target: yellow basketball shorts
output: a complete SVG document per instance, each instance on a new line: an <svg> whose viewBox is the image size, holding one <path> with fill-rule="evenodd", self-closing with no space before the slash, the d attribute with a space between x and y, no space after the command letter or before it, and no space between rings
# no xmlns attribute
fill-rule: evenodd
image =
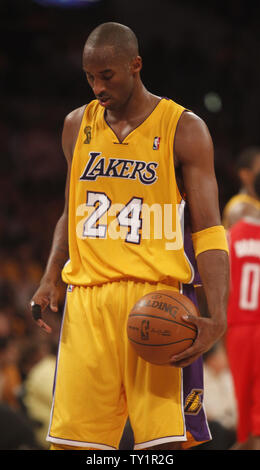
<svg viewBox="0 0 260 470"><path fill-rule="evenodd" d="M135 449L141 449L171 441L186 441L186 433L183 402L182 369L173 367L152 365L138 357L127 338L126 325L128 314L137 300L148 292L170 287L161 284L137 283L130 281L120 281L92 287L68 287L62 325L55 377L53 400L49 430L47 440L55 444L100 449L118 449L128 415L134 432Z"/></svg>

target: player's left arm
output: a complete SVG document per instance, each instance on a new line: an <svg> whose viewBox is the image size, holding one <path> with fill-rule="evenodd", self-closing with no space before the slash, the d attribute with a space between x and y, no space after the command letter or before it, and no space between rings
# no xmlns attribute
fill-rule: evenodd
<svg viewBox="0 0 260 470"><path fill-rule="evenodd" d="M191 112L185 112L180 119L175 138L175 165L181 168L183 182L191 217L192 232L196 233L212 227L221 226L221 221L218 196L218 189L214 166L214 152L212 140L205 122ZM208 304L209 318L197 317L188 318L198 326L198 335L194 343L190 348L174 357L171 364L182 368L190 364L213 345L224 333L226 329L226 314L229 286L229 261L227 251L220 249L209 249L197 255L197 264Z"/></svg>

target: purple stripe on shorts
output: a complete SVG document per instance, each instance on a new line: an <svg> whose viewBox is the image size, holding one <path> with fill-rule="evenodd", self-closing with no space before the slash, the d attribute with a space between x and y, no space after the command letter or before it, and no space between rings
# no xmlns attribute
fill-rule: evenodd
<svg viewBox="0 0 260 470"><path fill-rule="evenodd" d="M183 368L183 394L185 418L186 427L186 431L190 433L196 441L200 442L210 440L211 436L208 426L207 420L203 406L203 393L204 389L203 378L203 359L201 356L189 366ZM183 294L192 300L197 307L197 301L194 287L191 285L183 285Z"/></svg>

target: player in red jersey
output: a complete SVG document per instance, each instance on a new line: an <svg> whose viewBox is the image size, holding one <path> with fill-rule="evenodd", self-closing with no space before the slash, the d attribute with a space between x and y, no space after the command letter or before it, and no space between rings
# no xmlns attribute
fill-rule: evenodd
<svg viewBox="0 0 260 470"><path fill-rule="evenodd" d="M260 450L260 320L260 209L258 215L250 216L242 219L231 227L229 233L231 274L231 283L228 308L227 350L231 372L233 377L238 409L238 423L237 436L238 444L233 448L249 450ZM255 190L260 201L260 173L258 173L255 180Z"/></svg>

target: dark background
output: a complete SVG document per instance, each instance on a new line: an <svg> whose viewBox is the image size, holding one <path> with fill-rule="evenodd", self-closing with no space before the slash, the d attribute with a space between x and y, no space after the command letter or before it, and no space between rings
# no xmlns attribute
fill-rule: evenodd
<svg viewBox="0 0 260 470"><path fill-rule="evenodd" d="M259 30L260 22L259 7L256 2L238 0L194 2L180 0L140 1L104 0L93 4L88 8L66 8L44 7L31 0L0 0L0 66L1 100L0 130L1 140L1 214L8 212L1 235L16 244L18 227L23 234L37 237L41 245L41 254L47 243L47 250L54 223L63 203L63 189L66 168L60 145L61 131L65 115L73 109L89 101L92 97L81 67L81 56L84 43L91 30L101 22L116 21L129 25L137 34L144 65L142 74L143 80L148 89L156 94L169 97L192 110L205 120L210 130L215 146L216 171L219 184L221 211L226 201L238 188L234 168L234 163L239 152L246 146L259 144L260 94L258 90L260 78L259 54L260 38ZM211 92L217 93L222 103L221 109L215 113L205 107L205 96ZM37 216L38 222L32 234L32 212ZM48 220L44 221L47 208ZM36 213L39 206L41 216Z"/></svg>
<svg viewBox="0 0 260 470"><path fill-rule="evenodd" d="M61 148L61 131L66 114L90 100L92 96L81 67L81 55L86 38L95 26L106 21L116 21L130 26L138 36L144 65L142 77L147 89L156 94L169 97L192 110L206 121L214 141L216 173L219 185L221 211L227 200L239 189L235 171L235 163L239 152L249 145L259 145L260 101L259 85L260 79L259 51L260 47L260 3L242 0L210 1L168 0L104 0L83 8L42 7L32 0L0 0L0 162L0 311L9 321L9 337L17 347L15 363L21 376L21 384L28 371L21 355L21 344L25 338L30 340L34 332L26 305L38 284L49 252L54 226L62 210L66 168ZM209 93L217 94L218 109L212 110L205 100Z"/></svg>
<svg viewBox="0 0 260 470"><path fill-rule="evenodd" d="M7 242L16 244L20 235L37 237L41 247L39 255L45 259L54 223L63 203L63 189L66 168L60 145L61 131L65 115L73 109L87 102L92 96L81 68L81 54L86 37L95 26L106 21L117 21L128 25L135 31L139 39L144 65L142 74L143 80L148 89L156 94L167 96L192 110L205 120L211 132L215 147L216 170L220 191L220 203L221 211L226 201L238 188L234 168L234 163L239 152L246 146L259 144L260 94L258 90L260 78L259 54L260 38L260 16L258 3L240 0L214 1L209 2L182 0L139 1L105 0L93 4L88 8L70 8L44 7L31 0L0 0L0 72L1 94L0 132L1 140L1 227L1 238L7 238ZM217 93L222 104L220 111L212 112L205 106L204 97L211 92ZM34 215L38 219L32 224Z"/></svg>

